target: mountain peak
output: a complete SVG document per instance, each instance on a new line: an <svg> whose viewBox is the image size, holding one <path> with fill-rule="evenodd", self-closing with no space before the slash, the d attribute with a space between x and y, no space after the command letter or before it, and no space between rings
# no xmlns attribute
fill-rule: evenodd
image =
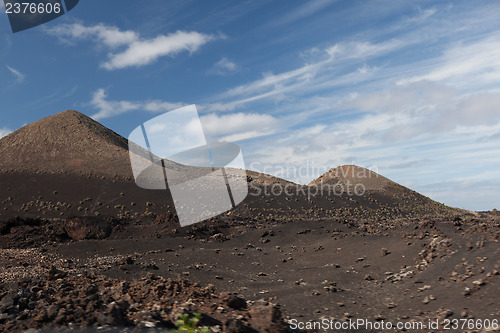
<svg viewBox="0 0 500 333"><path fill-rule="evenodd" d="M355 185L361 183L366 190L382 190L391 185L396 185L398 184L388 179L369 169L354 165L343 165L333 168L316 179L312 181L309 185L334 185L338 183Z"/></svg>
<svg viewBox="0 0 500 333"><path fill-rule="evenodd" d="M128 144L126 139L87 116L75 110L67 110L45 118L27 125L8 135L0 140L0 171L8 171L38 173L53 173L86 174L90 172L95 174L129 176L131 175L130 165L128 155Z"/></svg>
<svg viewBox="0 0 500 333"><path fill-rule="evenodd" d="M78 116L90 118L88 117L82 113L78 111L70 109L64 111L62 111L50 117L54 117L71 116Z"/></svg>
<svg viewBox="0 0 500 333"><path fill-rule="evenodd" d="M88 121L92 122L93 121L91 118L80 112L75 110L67 110L63 111L53 115L46 118L45 119L53 121L64 121L69 122L77 120L82 121Z"/></svg>

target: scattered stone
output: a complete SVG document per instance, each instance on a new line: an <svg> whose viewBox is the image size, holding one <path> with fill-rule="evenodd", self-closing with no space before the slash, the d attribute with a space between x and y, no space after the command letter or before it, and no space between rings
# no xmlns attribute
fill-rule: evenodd
<svg viewBox="0 0 500 333"><path fill-rule="evenodd" d="M425 285L422 287L421 287L417 289L421 292L429 289L432 287L429 285Z"/></svg>
<svg viewBox="0 0 500 333"><path fill-rule="evenodd" d="M486 284L484 280L480 279L478 280L473 281L473 284L477 286L484 286Z"/></svg>
<svg viewBox="0 0 500 333"><path fill-rule="evenodd" d="M375 280L374 279L371 275L367 274L364 276L364 280L371 281Z"/></svg>
<svg viewBox="0 0 500 333"><path fill-rule="evenodd" d="M110 236L112 230L113 220L106 218L96 216L92 217L86 216L88 217L76 217L68 220L64 222L64 229L69 236L74 240L95 239L104 239Z"/></svg>
<svg viewBox="0 0 500 333"><path fill-rule="evenodd" d="M68 275L68 273L56 268L55 266L52 266L48 273L47 274L47 278L50 280L62 279Z"/></svg>
<svg viewBox="0 0 500 333"><path fill-rule="evenodd" d="M454 314L453 311L452 311L448 309L442 309L442 307L438 312L437 317L440 321L441 320L451 317Z"/></svg>
<svg viewBox="0 0 500 333"><path fill-rule="evenodd" d="M386 256L390 254L391 253L388 249L384 248L381 249L381 254L382 256Z"/></svg>
<svg viewBox="0 0 500 333"><path fill-rule="evenodd" d="M300 279L294 282L296 283L294 284L299 285L307 285L307 283L302 279Z"/></svg>
<svg viewBox="0 0 500 333"><path fill-rule="evenodd" d="M390 309L394 308L398 305L392 302L388 304L387 307L389 309Z"/></svg>
<svg viewBox="0 0 500 333"><path fill-rule="evenodd" d="M262 302L260 301L255 303L250 307L249 312L252 318L251 320L252 326L256 328L257 331L262 332L286 332L286 326L282 318L281 310L278 306L271 304L267 302Z"/></svg>
<svg viewBox="0 0 500 333"><path fill-rule="evenodd" d="M225 322L224 327L224 332L229 333L252 333L255 331L249 327L240 319L234 318L230 318Z"/></svg>
<svg viewBox="0 0 500 333"><path fill-rule="evenodd" d="M231 308L237 310L241 310L247 307L247 303L245 299L236 295L232 294L222 294L221 297L226 305Z"/></svg>

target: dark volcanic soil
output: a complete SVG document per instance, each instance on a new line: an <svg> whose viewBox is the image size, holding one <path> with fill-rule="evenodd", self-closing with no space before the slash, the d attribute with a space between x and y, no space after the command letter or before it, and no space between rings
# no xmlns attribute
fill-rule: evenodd
<svg viewBox="0 0 500 333"><path fill-rule="evenodd" d="M238 226L227 225L225 232L207 235L202 228L181 229L176 233L161 233L158 219L130 222L119 227L113 226L109 235L100 240L88 239L77 241L64 237L35 248L2 250L0 275L5 284L2 299L20 287L8 287L9 283L28 279L30 288L55 287L46 277L53 265L66 274L58 283L75 292L95 284L108 291L123 280L141 284L145 275L153 273L166 279L163 283L169 285L185 279L213 289L214 297L190 296L197 306L190 306L211 319L203 323L222 328L230 318L240 318L246 326L259 330L251 320L261 320L244 311L233 311L224 302L220 292L235 293L250 302L267 301L280 305L286 319L313 320L332 318L339 321L362 318L374 321L419 321L468 318L492 320L499 317L500 223L498 217L486 215L478 218L468 216L449 218L401 219L390 221L350 221L330 219L292 220L288 222L269 222L252 225L250 220L244 231ZM93 317L95 311L81 308L76 312L80 315L48 319L39 313L53 302L37 299L35 308L21 311L13 305L0 308L3 326L16 331L24 327L65 326L105 326L124 325L143 327L146 320L136 319L135 312L125 311L116 319L108 319L104 306L111 304L111 299L100 300L102 315L100 320ZM154 327L171 327L177 305L161 303L165 313L157 316ZM13 228L0 239L4 241L14 234L26 240L32 237L37 226L27 225ZM169 295L168 301L180 303L187 300ZM83 279L81 274L90 276L100 282ZM151 305L139 303L147 311L151 312ZM58 291L45 291L55 297ZM262 325L279 325L270 321ZM45 320L34 319L41 315Z"/></svg>
<svg viewBox="0 0 500 333"><path fill-rule="evenodd" d="M2 287L2 301L0 307L3 313L0 327L5 333L43 326L45 330L63 327L80 328L99 327L101 331L119 327L120 331L163 332L176 328L176 323L182 313L191 316L201 312L199 327L215 327L226 330L240 327L240 331L253 332L264 330L280 332L286 329L286 324L282 321L280 309L266 301L248 302L242 298L228 293L217 294L212 286L204 287L185 280L168 280L150 273L132 282L117 279L113 279L86 273L74 275L53 267L41 278L21 280L14 288Z"/></svg>
<svg viewBox="0 0 500 333"><path fill-rule="evenodd" d="M168 192L141 190L129 179L45 174L30 175L4 172L0 177L5 186L0 194L3 210L0 215L0 278L4 285L0 297L0 331L19 331L31 327L90 327L171 328L178 314L177 306L203 313L203 324L227 332L261 331L278 332L283 318L289 322L318 320L326 318L341 321L360 319L401 322L453 319L494 319L499 317L500 216L492 213L472 213L448 208L407 189L391 184L381 191L369 191L363 196L294 195L268 196L264 194L266 182L254 173L249 173L250 191L258 186L263 191L260 196L250 195L235 211L183 229L179 226ZM159 288L155 283L142 285L145 276L152 273L161 277L160 287L189 283L188 295L169 294L162 299L132 300L133 295L109 296L108 292L125 280L140 285L140 293L150 293ZM233 309L226 304L224 292L241 296L247 302L244 310ZM99 287L99 296L94 307L86 307L85 289L94 285ZM53 265L64 273L60 280L47 278ZM251 310L252 303L259 301L271 303L257 303L260 310ZM127 300L116 309L111 304L123 299ZM207 285L213 295L207 298L203 296ZM184 305L190 299L195 305ZM74 295L65 299L61 294ZM50 308L50 315L43 312Z"/></svg>

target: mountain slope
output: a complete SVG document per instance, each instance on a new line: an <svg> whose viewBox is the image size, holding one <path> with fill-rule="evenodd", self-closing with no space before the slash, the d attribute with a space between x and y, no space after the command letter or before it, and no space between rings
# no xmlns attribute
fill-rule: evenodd
<svg viewBox="0 0 500 333"><path fill-rule="evenodd" d="M25 126L0 140L0 172L14 171L21 173L37 173L70 174L85 175L90 173L105 176L132 177L132 172L130 166L127 140L121 136L81 113L72 110L68 110L40 120Z"/></svg>

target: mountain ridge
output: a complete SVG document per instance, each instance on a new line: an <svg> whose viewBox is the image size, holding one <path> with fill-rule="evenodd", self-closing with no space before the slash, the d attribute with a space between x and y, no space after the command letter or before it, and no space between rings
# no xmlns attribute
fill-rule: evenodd
<svg viewBox="0 0 500 333"><path fill-rule="evenodd" d="M113 207L117 206L118 199L121 206L127 202L136 202L151 198L145 202L162 202L155 210L160 214L172 210L170 199L164 200L165 192L142 189L135 184L130 161L130 153L127 139L81 113L73 110L67 110L32 123L0 139L0 176L8 189L4 199L13 208L6 211L7 216L26 210L26 205L31 205L42 197L51 201L51 205L60 201L57 191L63 193L68 202L64 214L82 214L75 210L82 199L96 197L102 202L116 202L99 209L99 213L114 214ZM235 210L243 217L249 217L257 211L268 209L284 216L306 216L325 217L338 215L345 216L360 216L360 208L365 214L392 215L423 214L446 208L426 197L365 168L352 165L346 165L332 169L307 185L299 185L277 177L247 170L246 175L249 187L249 197ZM181 179L191 167L164 160L164 166L172 171L168 174ZM56 214L62 216L63 212L56 209L39 209L49 215ZM149 153L138 148L139 157L144 157L144 162L149 163ZM313 185L330 186L327 191L312 189ZM141 214L145 211L135 206L128 213ZM98 208L94 207L82 213L95 213ZM78 198L71 193L78 187ZM125 197L121 193L135 193ZM46 186L52 186L52 191L46 190ZM15 202L10 201L10 197L16 198ZM203 173L207 170L195 170Z"/></svg>

